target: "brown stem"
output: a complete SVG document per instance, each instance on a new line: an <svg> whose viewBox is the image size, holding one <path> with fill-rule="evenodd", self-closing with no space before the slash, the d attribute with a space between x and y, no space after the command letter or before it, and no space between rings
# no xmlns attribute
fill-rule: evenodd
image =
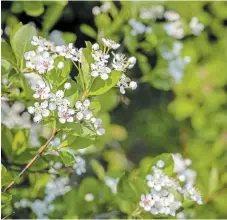
<svg viewBox="0 0 227 220"><path fill-rule="evenodd" d="M53 132L53 133L50 138L49 138L45 144L45 145L42 146L38 152L33 158L26 166L12 182L5 188L4 192L5 192L15 184L16 180L17 179L21 177L26 171L26 170L30 168L33 164L42 154L51 141L55 138L57 134L60 130L61 129L55 129Z"/></svg>

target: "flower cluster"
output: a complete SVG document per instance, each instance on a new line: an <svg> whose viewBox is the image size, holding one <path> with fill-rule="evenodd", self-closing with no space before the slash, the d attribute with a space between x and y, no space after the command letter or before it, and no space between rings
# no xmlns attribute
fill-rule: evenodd
<svg viewBox="0 0 227 220"><path fill-rule="evenodd" d="M168 61L168 70L170 74L177 83L181 81L186 66L190 61L190 57L187 56L183 57L181 55L181 51L183 47L183 45L181 42L177 41L173 43L173 47L172 50L168 50L168 48L164 46L160 48L162 57Z"/></svg>
<svg viewBox="0 0 227 220"><path fill-rule="evenodd" d="M158 6L154 6L149 8L141 8L140 13L140 18L145 19L150 19L154 20L154 21L158 19L162 19L163 17L163 15L165 10L163 6L161 5L156 5Z"/></svg>
<svg viewBox="0 0 227 220"><path fill-rule="evenodd" d="M159 160L156 165L152 167L153 173L146 175L147 185L150 189L150 193L141 195L141 200L139 204L145 211L150 211L154 215L161 214L175 216L177 212L182 205L182 201L179 199L182 195L184 199L191 199L199 204L202 204L201 194L190 184L187 184L183 186L174 178L172 178L165 174L162 169L165 165L164 161Z"/></svg>
<svg viewBox="0 0 227 220"><path fill-rule="evenodd" d="M73 168L75 171L77 175L81 175L86 172L86 164L85 160L81 157L79 156L75 156L74 158L75 160L75 164L74 162Z"/></svg>
<svg viewBox="0 0 227 220"><path fill-rule="evenodd" d="M104 13L108 12L111 8L111 6L110 2L105 2L105 3L100 6L101 7L97 6L93 7L92 10L93 15L97 16L103 13Z"/></svg>
<svg viewBox="0 0 227 220"><path fill-rule="evenodd" d="M174 163L174 171L177 175L177 177L181 182L185 182L187 184L194 185L196 181L197 172L196 171L189 168L188 168L192 163L193 162L189 159L184 159L181 154L177 153L178 154L172 154L172 156Z"/></svg>
<svg viewBox="0 0 227 220"><path fill-rule="evenodd" d="M133 90L137 88L137 83L134 81L129 81L131 80L127 77L125 76L127 75L123 74L122 75L118 83L117 82L117 86L120 88L120 92L123 94L125 94L125 88L131 88Z"/></svg>
<svg viewBox="0 0 227 220"><path fill-rule="evenodd" d="M136 58L135 57L131 57L128 59L124 54L120 53L116 53L112 52L113 57L112 64L108 65L110 57L108 53L111 49L115 50L119 48L120 44L117 43L112 40L103 38L102 40L104 45L104 50L100 50L100 47L97 43L92 46L92 56L94 61L95 62L91 64L91 75L94 77L101 77L101 79L106 80L109 78L109 74L110 74L112 70L116 70L120 72L122 72L122 76L120 80L117 84L120 88L120 91L124 91L121 88L124 87L129 87L127 83L127 86L122 86L122 81L126 78L124 74L125 73L127 69L129 69L133 68L136 62ZM134 90L136 87L136 82L132 81L133 87ZM127 78L130 83L131 79Z"/></svg>
<svg viewBox="0 0 227 220"><path fill-rule="evenodd" d="M181 39L185 36L184 23L178 13L174 11L165 11L165 8L161 5L157 5L150 8L141 8L140 13L140 18L143 19L150 19L154 21L158 19L164 19L166 22L163 27L167 34L168 35L173 37L177 39ZM189 26L193 34L197 36L204 29L204 25L200 23L199 22L198 18L194 17L193 17L190 22ZM141 26L140 24L140 28L141 30Z"/></svg>
<svg viewBox="0 0 227 220"><path fill-rule="evenodd" d="M74 47L72 43L68 45L55 46L52 42L45 39L45 38L34 36L32 41L31 42L32 45L36 47L36 50L29 51L24 54L24 57L26 61L26 66L29 70L34 71L40 74L44 74L51 70L55 68L54 63L55 58L60 57L58 56L64 57L67 59L71 59L72 61L81 62L82 48L78 49Z"/></svg>
<svg viewBox="0 0 227 220"><path fill-rule="evenodd" d="M64 177L60 177L58 178L54 178L49 181L46 186L45 191L45 196L44 200L41 200L37 199L33 202L32 202L27 199L21 199L19 202L15 202L14 205L15 208L24 208L29 207L36 215L38 219L48 219L48 217L46 216L49 212L53 212L55 209L54 205L50 204L55 200L56 197L63 195L68 192L71 188L68 184L69 184L69 178Z"/></svg>
<svg viewBox="0 0 227 220"><path fill-rule="evenodd" d="M57 114L59 118L59 122L63 124L67 122L71 123L75 120L80 121L82 120L90 124L91 127L95 129L95 130L98 135L102 135L105 133L105 129L101 127L101 123L102 123L101 119L94 118L90 106L90 100L86 99L83 103L81 101L77 101L74 108L69 108L70 102L67 98L64 97L64 90L59 90L55 93L51 93L50 87L44 83L45 82L40 80L31 87L35 91L34 98L44 100L41 102L35 102L34 106L29 106L27 111L31 114L34 114L34 122L40 122L44 117L48 117L53 111L57 110ZM64 86L65 89L71 89L71 83L65 83Z"/></svg>
<svg viewBox="0 0 227 220"><path fill-rule="evenodd" d="M131 33L134 37L135 36L139 34L150 33L152 32L152 28L148 26L147 26L140 22L135 20L136 19L130 19L128 23L132 28Z"/></svg>
<svg viewBox="0 0 227 220"><path fill-rule="evenodd" d="M193 17L190 22L189 27L191 28L192 32L195 36L199 35L204 29L204 25L201 23L199 23L199 19L197 17Z"/></svg>

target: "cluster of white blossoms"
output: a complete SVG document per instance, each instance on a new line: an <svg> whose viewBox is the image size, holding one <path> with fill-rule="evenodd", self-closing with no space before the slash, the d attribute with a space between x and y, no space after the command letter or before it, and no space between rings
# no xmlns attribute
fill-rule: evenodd
<svg viewBox="0 0 227 220"><path fill-rule="evenodd" d="M140 11L140 18L143 19L150 19L154 20L154 21L158 19L162 19L163 17L164 12L165 10L163 6L161 5L155 5L157 6L153 6L149 8L141 8Z"/></svg>
<svg viewBox="0 0 227 220"><path fill-rule="evenodd" d="M192 59L188 56L183 57L181 56L181 52L183 48L183 44L181 42L177 41L175 41L171 50L170 51L167 47L163 46L160 48L162 57L168 61L168 70L171 76L172 76L176 83L180 82L184 74L184 69L185 71L186 66L191 60Z"/></svg>
<svg viewBox="0 0 227 220"><path fill-rule="evenodd" d="M85 160L81 157L79 156L75 156L74 158L75 160L75 164L74 162L73 168L75 171L77 175L83 175L81 174L86 173L86 164Z"/></svg>
<svg viewBox="0 0 227 220"><path fill-rule="evenodd" d="M184 159L181 154L177 153L178 154L172 154L172 156L174 163L174 171L177 175L177 177L180 181L185 183L186 184L194 185L196 181L197 172L195 170L188 168L192 163L193 162L189 159Z"/></svg>
<svg viewBox="0 0 227 220"><path fill-rule="evenodd" d="M166 22L163 27L167 34L168 35L173 37L177 39L181 39L185 36L185 32L184 23L181 18L179 14L177 12L170 10L166 10L165 12L165 8L161 5L157 5L150 8L141 8L140 13L140 18L143 19L150 19L154 21L158 19L164 19ZM197 36L204 29L204 25L200 23L199 22L198 18L194 17L193 17L190 22L189 26L193 34Z"/></svg>
<svg viewBox="0 0 227 220"><path fill-rule="evenodd" d="M124 54L120 53L116 53L112 52L113 57L111 65L109 65L109 62L110 56L108 53L110 49L115 50L119 48L120 44L117 43L112 40L103 38L102 40L104 45L104 49L100 51L100 47L97 43L92 46L92 56L94 61L95 62L91 64L91 75L94 77L101 77L101 79L106 80L109 78L109 74L110 74L112 70L118 70L116 71L122 72L122 76L120 80L117 84L120 88L121 93L123 91L122 87L135 89L137 87L137 83L133 81L131 81L128 77L127 79L131 84L133 86L129 86L128 83L123 83L123 82L126 78L124 74L127 70L133 68L136 62L136 58L134 57L127 58Z"/></svg>
<svg viewBox="0 0 227 220"><path fill-rule="evenodd" d="M185 184L183 187L177 180L166 175L162 169L165 165L164 161L159 160L156 165L152 167L153 173L146 175L147 185L150 189L150 193L141 195L141 200L139 204L145 211L149 211L152 215L156 215L161 214L175 216L177 211L182 207L182 201L179 199L183 196L184 199L190 199L198 203L198 204L202 204L201 194L190 184Z"/></svg>
<svg viewBox="0 0 227 220"><path fill-rule="evenodd" d="M152 32L152 28L149 26L147 26L140 22L135 20L136 19L130 19L128 22L128 23L132 28L131 33L134 37L135 36L139 34L150 33Z"/></svg>
<svg viewBox="0 0 227 220"><path fill-rule="evenodd" d="M92 10L93 15L97 16L103 13L104 13L108 12L111 8L111 3L110 2L107 2L103 3L100 7L98 6L93 7Z"/></svg>
<svg viewBox="0 0 227 220"><path fill-rule="evenodd" d="M78 49L74 47L72 43L68 45L55 46L52 42L47 40L44 38L36 36L34 36L31 42L32 45L36 47L36 50L29 51L24 54L24 57L26 61L26 67L30 70L40 74L44 74L50 71L54 68L55 68L54 63L55 58L59 57L64 57L67 59L71 59L72 61L81 62L82 48ZM63 65L62 68L64 67Z"/></svg>
<svg viewBox="0 0 227 220"><path fill-rule="evenodd" d="M73 123L75 119L78 121L84 121L90 125L95 130L98 135L102 135L105 133L105 129L101 127L102 120L94 117L90 108L90 101L91 100L87 99L82 102L81 101L77 101L74 108L69 108L70 102L67 98L64 97L64 90L59 90L55 93L51 93L51 90L49 86L45 84L45 82L40 79L37 83L32 85L32 88L35 92L33 96L35 98L44 101L40 102L35 102L34 106L29 106L27 111L31 114L35 114L33 120L36 122L40 122L43 117L48 117L52 112L56 110L59 118L59 122L63 124L67 122ZM65 89L71 89L71 83L65 83L64 86Z"/></svg>
<svg viewBox="0 0 227 220"><path fill-rule="evenodd" d="M190 22L189 27L191 28L192 32L195 36L199 35L204 29L204 25L201 23L199 23L199 19L196 17L192 17L191 21Z"/></svg>
<svg viewBox="0 0 227 220"><path fill-rule="evenodd" d="M63 195L68 192L71 188L68 184L69 184L69 178L63 177L56 178L56 177L52 179L47 183L47 184L44 192L45 196L43 200L37 199L36 200L32 202L27 199L22 199L18 202L14 202L14 207L18 209L19 208L24 208L29 207L36 215L38 219L49 219L46 215L49 213L54 211L55 209L54 205L51 204L57 197Z"/></svg>
<svg viewBox="0 0 227 220"><path fill-rule="evenodd" d="M117 85L120 89L120 92L123 94L125 94L125 89L128 88L132 88L130 89L135 90L137 87L137 83L135 81L131 81L128 77L127 78L125 74L122 74L122 75L120 79L117 84Z"/></svg>
<svg viewBox="0 0 227 220"><path fill-rule="evenodd" d="M87 99L82 102L81 101L77 101L75 105L76 111L76 117L79 121L84 120L86 122L87 122L92 125L92 128L95 129L96 133L99 135L101 135L105 133L105 130L102 126L101 128L102 120L98 118L96 118L94 117L90 108L90 101L91 100Z"/></svg>

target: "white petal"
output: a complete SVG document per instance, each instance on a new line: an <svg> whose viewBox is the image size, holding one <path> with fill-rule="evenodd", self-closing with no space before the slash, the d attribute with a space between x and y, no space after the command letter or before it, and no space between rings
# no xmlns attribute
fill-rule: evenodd
<svg viewBox="0 0 227 220"><path fill-rule="evenodd" d="M59 118L59 122L64 124L66 121L64 118Z"/></svg>
<svg viewBox="0 0 227 220"><path fill-rule="evenodd" d="M46 109L45 108L42 112L43 117L48 117L50 113L50 111Z"/></svg>
<svg viewBox="0 0 227 220"><path fill-rule="evenodd" d="M29 106L28 108L28 112L31 114L33 114L35 112L35 108L33 106Z"/></svg>
<svg viewBox="0 0 227 220"><path fill-rule="evenodd" d="M49 110L55 110L56 108L56 104L54 103L50 103L49 106Z"/></svg>
<svg viewBox="0 0 227 220"><path fill-rule="evenodd" d="M83 114L80 112L79 111L76 115L76 117L78 120L82 120L83 118Z"/></svg>
<svg viewBox="0 0 227 220"><path fill-rule="evenodd" d="M97 134L101 136L101 135L105 134L105 129L104 128L100 128L97 130Z"/></svg>
<svg viewBox="0 0 227 220"><path fill-rule="evenodd" d="M69 117L67 120L67 122L73 122L73 120L74 122L73 117Z"/></svg>
<svg viewBox="0 0 227 220"><path fill-rule="evenodd" d="M33 117L34 122L39 122L42 118L41 114L37 114L39 115L35 115L34 119Z"/></svg>
<svg viewBox="0 0 227 220"><path fill-rule="evenodd" d="M104 73L102 73L101 72L100 77L104 80L108 79L108 74Z"/></svg>

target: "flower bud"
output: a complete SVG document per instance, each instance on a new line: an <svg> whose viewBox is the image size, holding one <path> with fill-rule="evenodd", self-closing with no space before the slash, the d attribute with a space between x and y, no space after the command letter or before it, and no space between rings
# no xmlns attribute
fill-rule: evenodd
<svg viewBox="0 0 227 220"><path fill-rule="evenodd" d="M64 86L65 89L69 90L71 87L71 83L65 83Z"/></svg>
<svg viewBox="0 0 227 220"><path fill-rule="evenodd" d="M92 45L92 49L96 51L97 50L99 49L99 45L96 43Z"/></svg>
<svg viewBox="0 0 227 220"><path fill-rule="evenodd" d="M129 64L133 65L134 66L136 62L136 58L134 57L130 57L128 60Z"/></svg>
<svg viewBox="0 0 227 220"><path fill-rule="evenodd" d="M129 86L130 86L132 90L135 90L137 87L137 82L133 81L131 81Z"/></svg>
<svg viewBox="0 0 227 220"><path fill-rule="evenodd" d="M63 69L64 67L64 63L63 62L59 62L57 67L60 69Z"/></svg>

